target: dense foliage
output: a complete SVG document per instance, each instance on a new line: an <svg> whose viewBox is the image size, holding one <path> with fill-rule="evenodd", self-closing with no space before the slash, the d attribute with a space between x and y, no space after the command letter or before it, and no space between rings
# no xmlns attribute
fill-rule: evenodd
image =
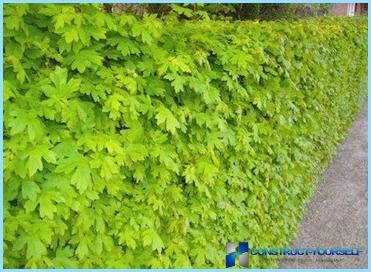
<svg viewBox="0 0 371 272"><path fill-rule="evenodd" d="M140 20L129 14L109 14L98 5L42 4L5 4L4 19L4 228L4 266L10 268L36 267L41 268L99 268L148 267L175 268L187 267L208 268L224 267L226 241L248 241L251 246L287 246L295 233L304 205L315 185L315 181L351 122L366 94L363 84L366 76L367 32L367 18L326 18L286 23L227 22L206 20L178 22L170 16L165 22L148 15ZM275 267L276 259L250 256L250 267Z"/></svg>

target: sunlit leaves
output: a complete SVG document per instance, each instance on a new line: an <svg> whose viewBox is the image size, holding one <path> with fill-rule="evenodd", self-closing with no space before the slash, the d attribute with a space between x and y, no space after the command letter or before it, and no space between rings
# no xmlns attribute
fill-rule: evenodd
<svg viewBox="0 0 371 272"><path fill-rule="evenodd" d="M76 267L77 263L73 258L73 250L69 247L68 246L62 249L60 248L57 249L55 258L53 260L53 264L54 264L56 268L72 268Z"/></svg>
<svg viewBox="0 0 371 272"><path fill-rule="evenodd" d="M14 250L19 250L25 247L27 247L26 255L27 259L31 259L36 260L42 258L40 257L46 254L46 248L45 246L37 235L33 233L32 233L28 235L24 234L17 238L16 242L14 244Z"/></svg>
<svg viewBox="0 0 371 272"><path fill-rule="evenodd" d="M57 67L54 72L51 73L49 77L53 85L45 85L41 87L44 93L49 99L44 102L50 105L54 105L59 102L63 102L60 100L70 98L77 91L78 91L81 80L77 79L72 79L68 80L68 73L67 69L63 69L59 67Z"/></svg>
<svg viewBox="0 0 371 272"><path fill-rule="evenodd" d="M206 20L186 20L178 22L173 14L160 18L146 14L139 18L124 12L112 14L102 10L101 4L5 4L4 15L4 240L4 268L225 268L225 241L248 241L253 245L270 245L285 246L292 237L306 199L314 188L313 176L331 156L367 92L358 89L367 70L367 18L326 18L294 22L233 22ZM186 6L174 5L172 10L183 18L200 18L205 16ZM274 267L276 261L251 257L249 261L252 268Z"/></svg>
<svg viewBox="0 0 371 272"><path fill-rule="evenodd" d="M26 166L28 168L28 172L30 177L34 175L38 170L43 170L43 159L47 162L52 163L56 163L56 160L54 152L50 150L49 149L48 145L44 144L45 145L36 146L28 149L28 150L23 157L23 159L27 159Z"/></svg>
<svg viewBox="0 0 371 272"><path fill-rule="evenodd" d="M136 237L135 232L131 227L127 226L126 226L122 232L120 233L119 240L119 244L123 244L130 248L135 249L136 249L137 245L135 238Z"/></svg>
<svg viewBox="0 0 371 272"><path fill-rule="evenodd" d="M27 12L29 8L28 4L20 4L18 5L8 6L6 10L4 12L4 26L9 29L12 30L18 30L22 27L24 27L23 17Z"/></svg>
<svg viewBox="0 0 371 272"><path fill-rule="evenodd" d="M102 64L102 59L104 58L100 56L97 52L93 50L85 49L86 50L82 50L75 55L72 55L65 60L67 64L71 64L71 68L73 69L77 69L80 73L83 73L86 69L87 68L91 68L95 70Z"/></svg>
<svg viewBox="0 0 371 272"><path fill-rule="evenodd" d="M42 138L45 132L44 124L40 120L35 113L19 108L10 112L11 119L10 119L8 124L11 129L10 131L11 135L19 134L27 131L27 134L29 141L33 141L36 139Z"/></svg>
<svg viewBox="0 0 371 272"><path fill-rule="evenodd" d="M160 106L157 111L156 117L157 123L158 125L165 124L166 130L170 131L173 135L175 133L176 129L180 127L180 125L178 121L174 116L170 110L169 110L164 106Z"/></svg>
<svg viewBox="0 0 371 272"><path fill-rule="evenodd" d="M91 177L89 163L84 159L82 159L77 162L76 163L76 169L71 178L71 183L75 185L81 194L82 193L91 185Z"/></svg>
<svg viewBox="0 0 371 272"><path fill-rule="evenodd" d="M39 203L40 207L39 208L41 218L46 217L50 219L53 219L55 211L56 213L57 211L57 209L53 201L48 194L43 194L39 199Z"/></svg>
<svg viewBox="0 0 371 272"><path fill-rule="evenodd" d="M143 246L151 246L152 248L152 250L156 250L159 252L161 252L164 246L163 242L160 237L154 230L150 229L149 230L145 230L143 234Z"/></svg>
<svg viewBox="0 0 371 272"><path fill-rule="evenodd" d="M85 257L89 254L89 251L87 241L86 239L82 239L77 248L75 252L79 259L81 259Z"/></svg>
<svg viewBox="0 0 371 272"><path fill-rule="evenodd" d="M22 182L22 196L27 199L29 199L33 201L35 201L38 193L40 192L40 187L34 182L32 182L27 180Z"/></svg>

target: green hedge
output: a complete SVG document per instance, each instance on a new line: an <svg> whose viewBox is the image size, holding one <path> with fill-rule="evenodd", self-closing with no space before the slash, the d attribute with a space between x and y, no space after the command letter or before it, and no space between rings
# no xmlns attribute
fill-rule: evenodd
<svg viewBox="0 0 371 272"><path fill-rule="evenodd" d="M364 85L367 68L367 18L324 18L292 22L247 22L199 21L177 22L172 16L161 21L149 15L140 20L131 15L106 13L99 5L39 4L5 4L4 17L4 200L4 266L9 268L38 267L106 268L141 267L179 268L183 267L208 268L225 267L225 244L229 241L248 241L252 247L287 246L295 233L306 201L315 187L316 181L345 133L366 95ZM250 267L275 267L276 259L250 256Z"/></svg>

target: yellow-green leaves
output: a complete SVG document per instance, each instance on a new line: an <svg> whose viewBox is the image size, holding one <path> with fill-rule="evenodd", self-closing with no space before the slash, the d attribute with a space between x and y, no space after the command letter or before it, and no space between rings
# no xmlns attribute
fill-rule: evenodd
<svg viewBox="0 0 371 272"><path fill-rule="evenodd" d="M143 246L151 246L152 248L152 250L156 250L160 253L162 250L162 249L164 246L163 242L160 237L154 230L150 229L149 230L145 230L143 233Z"/></svg>
<svg viewBox="0 0 371 272"><path fill-rule="evenodd" d="M40 188L39 187L35 182L31 182L31 181L26 180L22 182L22 196L27 199L29 199L33 201L37 200L36 199L37 194L40 192Z"/></svg>
<svg viewBox="0 0 371 272"><path fill-rule="evenodd" d="M66 101L60 101L63 99L67 99L71 97L79 88L81 80L77 79L72 79L68 80L68 73L67 69L56 67L55 71L50 74L49 78L53 84L51 85L45 85L41 87L45 95L50 98L50 101L46 100L45 103L55 103L68 102Z"/></svg>
<svg viewBox="0 0 371 272"><path fill-rule="evenodd" d="M156 117L157 123L158 125L165 124L165 126L166 130L171 132L173 135L176 131L176 129L180 127L180 125L178 121L174 116L172 112L164 106L162 105L158 107Z"/></svg>
<svg viewBox="0 0 371 272"><path fill-rule="evenodd" d="M38 170L43 170L43 159L47 162L52 163L56 163L56 160L54 152L50 151L48 145L44 144L44 145L30 147L27 153L22 157L27 160L26 167L28 168L28 172L30 177L34 175Z"/></svg>
<svg viewBox="0 0 371 272"><path fill-rule="evenodd" d="M67 64L70 64L72 69L77 69L79 73L83 73L86 69L87 68L91 68L95 71L102 63L102 61L103 57L99 55L96 51L88 49L84 50L82 50L77 53L78 54L72 55L65 60Z"/></svg>
<svg viewBox="0 0 371 272"><path fill-rule="evenodd" d="M39 139L43 137L45 130L44 125L37 116L34 111L30 110L26 110L18 108L11 112L10 113L10 119L8 124L11 129L10 133L13 135L20 134L26 130L28 137L29 141L32 142Z"/></svg>
<svg viewBox="0 0 371 272"><path fill-rule="evenodd" d="M23 17L27 12L29 7L28 4L20 4L18 5L8 6L4 11L4 25L7 29L14 30L18 30L22 27L24 27Z"/></svg>
<svg viewBox="0 0 371 272"><path fill-rule="evenodd" d="M137 245L136 241L135 240L136 237L135 232L131 227L127 226L121 231L119 238L119 244L121 244L125 245L129 248L134 249L136 249Z"/></svg>
<svg viewBox="0 0 371 272"><path fill-rule="evenodd" d="M82 238L82 240L80 241L78 246L75 252L79 259L82 259L88 255L89 253L88 245L87 240L86 238Z"/></svg>
<svg viewBox="0 0 371 272"><path fill-rule="evenodd" d="M71 183L75 185L81 194L82 193L90 186L91 186L91 180L90 167L88 161L85 159L80 159L76 164L76 169L71 178Z"/></svg>
<svg viewBox="0 0 371 272"><path fill-rule="evenodd" d="M43 194L39 199L39 206L40 204L39 210L41 218L48 217L46 218L53 219L54 215L53 214L58 211L53 201L48 194Z"/></svg>
<svg viewBox="0 0 371 272"><path fill-rule="evenodd" d="M45 255L47 251L45 246L35 232L30 234L24 234L17 238L16 242L14 244L14 250L19 250L25 247L27 247L26 255L27 259L34 261L35 261L39 259L44 255Z"/></svg>
<svg viewBox="0 0 371 272"><path fill-rule="evenodd" d="M98 4L4 4L4 185L4 268L225 268L225 242L230 241L247 241L253 245L285 247L292 238L305 203L313 188L314 175L330 158L366 95L360 87L367 73L367 18L326 18L287 22L237 22L205 20L189 20L178 22L173 15L161 19L149 14L139 18L124 12L112 14ZM250 268L273 268L276 260L250 256ZM182 16L202 18L203 14L175 5L173 10Z"/></svg>
<svg viewBox="0 0 371 272"><path fill-rule="evenodd" d="M73 250L69 247L68 246L62 249L57 249L55 258L53 259L53 263L56 268L72 268L76 267L77 263L73 258Z"/></svg>

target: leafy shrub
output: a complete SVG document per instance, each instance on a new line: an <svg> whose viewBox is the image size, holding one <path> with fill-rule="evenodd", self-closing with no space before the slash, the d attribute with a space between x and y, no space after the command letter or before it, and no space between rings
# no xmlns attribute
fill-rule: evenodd
<svg viewBox="0 0 371 272"><path fill-rule="evenodd" d="M4 265L9 268L40 267L120 268L125 267L224 267L226 241L249 241L252 246L287 246L296 230L306 201L313 190L316 179L330 158L365 97L365 90L361 88L366 75L367 35L367 18L326 18L294 22L256 23L252 22L190 21L180 23L171 18L163 22L149 15L140 20L128 14L113 15L104 12L99 5L41 4L5 4L4 33L5 50L4 61ZM276 265L276 260L251 256L250 267L271 267Z"/></svg>

